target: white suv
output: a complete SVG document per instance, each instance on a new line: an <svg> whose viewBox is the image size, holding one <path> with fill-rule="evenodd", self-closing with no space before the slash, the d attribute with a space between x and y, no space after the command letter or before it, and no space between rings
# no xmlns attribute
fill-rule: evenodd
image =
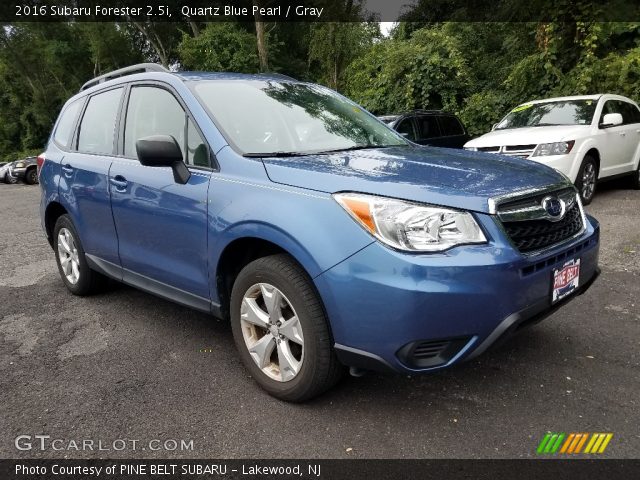
<svg viewBox="0 0 640 480"><path fill-rule="evenodd" d="M605 94L603 95L575 96L532 101L518 106L508 114L489 133L465 143L464 148L468 150L490 152L527 158L550 166L565 174L578 187L584 204L591 203L597 180L625 175L634 175L631 179L633 188L640 189L640 109L636 103L623 96Z"/></svg>

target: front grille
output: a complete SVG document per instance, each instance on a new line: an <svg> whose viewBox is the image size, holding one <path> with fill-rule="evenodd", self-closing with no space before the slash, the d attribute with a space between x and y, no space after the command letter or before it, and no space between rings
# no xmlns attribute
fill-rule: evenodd
<svg viewBox="0 0 640 480"><path fill-rule="evenodd" d="M519 157L524 158L528 158L532 154L535 149L537 145L533 144L529 144L527 145L508 145L500 146L478 147L478 151L492 153L500 153L506 155Z"/></svg>
<svg viewBox="0 0 640 480"><path fill-rule="evenodd" d="M541 219L521 221L503 222L504 229L516 248L522 253L526 253L542 249L562 242L572 237L580 232L584 228L581 210L578 202L573 202L572 206L569 208L562 219L556 222L545 219Z"/></svg>

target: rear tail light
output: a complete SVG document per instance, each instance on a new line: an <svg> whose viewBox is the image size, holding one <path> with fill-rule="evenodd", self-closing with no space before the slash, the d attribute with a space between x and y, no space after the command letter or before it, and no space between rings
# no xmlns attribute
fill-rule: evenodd
<svg viewBox="0 0 640 480"><path fill-rule="evenodd" d="M36 162L37 160L37 164L38 178L40 175L40 173L44 164L46 159L45 157L45 153L42 153L37 157Z"/></svg>

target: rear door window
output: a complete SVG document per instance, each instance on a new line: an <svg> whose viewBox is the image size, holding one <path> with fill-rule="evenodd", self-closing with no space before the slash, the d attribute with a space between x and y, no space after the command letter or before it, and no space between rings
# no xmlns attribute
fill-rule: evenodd
<svg viewBox="0 0 640 480"><path fill-rule="evenodd" d="M78 150L82 152L93 153L112 154L114 149L114 137L116 120L122 94L124 88L118 88L94 95L90 98L81 123L78 138Z"/></svg>
<svg viewBox="0 0 640 480"><path fill-rule="evenodd" d="M464 135L464 130L461 124L457 118L453 116L449 115L444 115L439 117L439 121L441 130L443 136L451 136Z"/></svg>
<svg viewBox="0 0 640 480"><path fill-rule="evenodd" d="M422 140L434 138L442 136L441 132L436 116L432 115L423 115L417 117L417 121L419 134L419 138Z"/></svg>

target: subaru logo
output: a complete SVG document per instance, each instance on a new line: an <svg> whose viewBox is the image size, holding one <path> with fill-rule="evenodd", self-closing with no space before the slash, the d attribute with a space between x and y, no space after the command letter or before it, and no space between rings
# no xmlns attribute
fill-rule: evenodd
<svg viewBox="0 0 640 480"><path fill-rule="evenodd" d="M554 196L548 196L543 199L541 203L542 207L553 222L562 219L565 213L566 205L564 201Z"/></svg>

